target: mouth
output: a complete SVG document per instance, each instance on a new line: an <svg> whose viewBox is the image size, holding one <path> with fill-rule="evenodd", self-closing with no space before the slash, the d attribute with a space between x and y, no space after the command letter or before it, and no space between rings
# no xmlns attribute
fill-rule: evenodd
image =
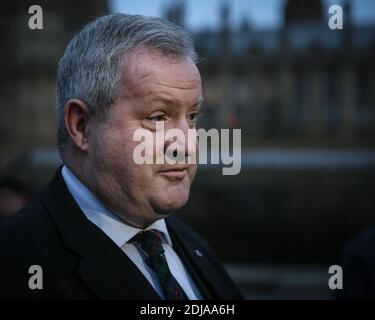
<svg viewBox="0 0 375 320"><path fill-rule="evenodd" d="M176 165L174 166L169 166L164 168L159 171L159 174L171 180L182 180L187 175L188 171L188 166L186 165Z"/></svg>

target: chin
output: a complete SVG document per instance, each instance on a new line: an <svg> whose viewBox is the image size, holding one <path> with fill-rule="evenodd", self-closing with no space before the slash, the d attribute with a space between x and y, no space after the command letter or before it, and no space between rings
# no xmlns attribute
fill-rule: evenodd
<svg viewBox="0 0 375 320"><path fill-rule="evenodd" d="M189 197L189 190L175 190L175 192L174 192L170 190L169 191L165 191L160 194L157 195L156 199L154 199L153 203L153 207L156 212L162 214L168 214L173 212L179 209L184 206L187 202Z"/></svg>

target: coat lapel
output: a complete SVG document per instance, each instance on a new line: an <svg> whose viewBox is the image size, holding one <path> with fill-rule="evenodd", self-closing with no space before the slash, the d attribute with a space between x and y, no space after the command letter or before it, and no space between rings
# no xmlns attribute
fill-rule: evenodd
<svg viewBox="0 0 375 320"><path fill-rule="evenodd" d="M195 261L195 257L190 254L186 251L186 247L171 233L171 237L173 244L173 248L183 263L192 279L198 288L204 300L205 299L212 300L213 296L206 284L204 280L204 275L200 271L201 268L199 267L200 263Z"/></svg>
<svg viewBox="0 0 375 320"><path fill-rule="evenodd" d="M173 243L173 248L180 257L192 278L195 282L204 298L205 299L221 299L225 298L225 293L222 292L225 287L222 282L222 277L214 267L218 263L212 264L211 255L200 243L193 239L178 226L181 224L175 217L169 217L166 219L169 232L170 232Z"/></svg>
<svg viewBox="0 0 375 320"><path fill-rule="evenodd" d="M122 250L104 233L87 219L84 214L78 206L68 190L62 177L60 168L52 181L43 194L43 201L56 225L65 247L77 253L80 257L80 262L75 271L78 276L94 294L97 297L101 299L160 299L157 293L134 264Z"/></svg>

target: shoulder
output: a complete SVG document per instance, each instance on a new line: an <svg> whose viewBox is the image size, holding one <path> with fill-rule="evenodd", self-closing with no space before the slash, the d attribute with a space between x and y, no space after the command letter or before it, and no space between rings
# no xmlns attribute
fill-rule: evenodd
<svg viewBox="0 0 375 320"><path fill-rule="evenodd" d="M0 261L6 261L6 263L0 263L0 299L26 298L29 297L30 291L27 287L30 275L31 268L36 265L42 267L43 269L48 268L53 264L53 258L51 253L60 247L57 233L49 216L39 199L37 197L13 216L0 224ZM42 290L42 294L48 291Z"/></svg>
<svg viewBox="0 0 375 320"><path fill-rule="evenodd" d="M33 265L35 261L42 261L47 263L51 258L51 253L61 247L61 242L56 228L53 222L39 197L36 197L22 209L13 216L0 224L0 261L7 261L7 264L0 264L0 271L6 269L10 272L22 266L24 268L29 265Z"/></svg>
<svg viewBox="0 0 375 320"><path fill-rule="evenodd" d="M26 247L34 245L38 242L44 242L50 236L50 231L54 230L53 224L48 214L41 201L39 196L37 196L23 208L14 215L0 224L0 254L7 248L10 250L21 249L22 247Z"/></svg>
<svg viewBox="0 0 375 320"><path fill-rule="evenodd" d="M365 231L355 240L350 243L347 247L344 254L344 258L348 258L355 259L363 263L369 264L375 269L375 227L371 227Z"/></svg>
<svg viewBox="0 0 375 320"><path fill-rule="evenodd" d="M349 244L344 251L341 262L343 270L343 285L344 289L337 293L338 298L350 299L363 298L375 298L375 227L371 227L364 232L356 239Z"/></svg>
<svg viewBox="0 0 375 320"><path fill-rule="evenodd" d="M23 208L13 216L4 221L0 225L0 261L8 261L8 264L0 264L0 272L5 269L11 272L23 266L23 270L27 266L35 264L35 261L40 261L47 264L53 260L53 253L62 248L62 243L57 229L47 210L44 206L40 194L33 199Z"/></svg>

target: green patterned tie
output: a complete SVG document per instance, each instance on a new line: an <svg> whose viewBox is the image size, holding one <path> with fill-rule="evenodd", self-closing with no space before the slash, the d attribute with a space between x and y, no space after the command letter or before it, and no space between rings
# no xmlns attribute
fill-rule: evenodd
<svg viewBox="0 0 375 320"><path fill-rule="evenodd" d="M154 229L139 232L133 239L134 242L138 243L143 251L144 259L146 263L156 274L158 278L166 300L187 300L188 298L183 290L177 281L173 276L168 266L164 253L164 249L162 245L162 233Z"/></svg>

